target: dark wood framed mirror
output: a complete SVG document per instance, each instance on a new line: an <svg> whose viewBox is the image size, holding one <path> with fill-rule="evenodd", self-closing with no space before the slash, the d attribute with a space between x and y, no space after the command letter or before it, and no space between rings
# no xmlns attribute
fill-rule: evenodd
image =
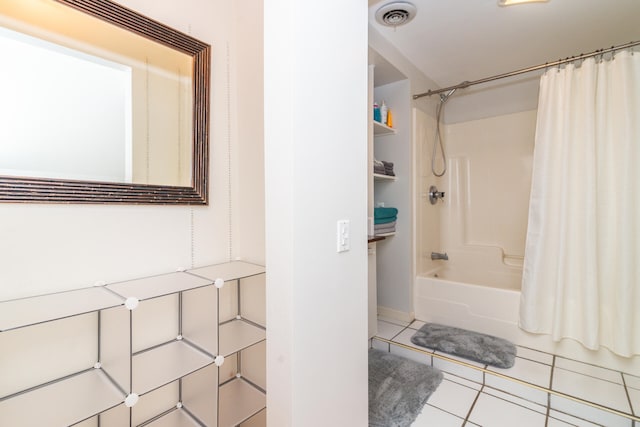
<svg viewBox="0 0 640 427"><path fill-rule="evenodd" d="M210 74L211 46L109 0L32 0L42 5L85 17L91 21L85 25L70 25L65 18L52 18L53 9L42 12L46 22L57 22L65 28L94 28L98 22L138 38L155 46L137 48L141 51L167 49L180 55L185 55L187 66L181 68L182 77L166 77L173 72L160 63L151 64L145 59L135 59L133 75L140 69L139 74L148 74L151 68L166 81L180 81L186 95L174 94L165 99L151 92L149 80L139 79L141 83L135 83L135 77L127 84L144 93L145 102L130 101L126 109L134 116L125 120L134 124L125 133L130 135L127 170L122 179L104 179L92 177L86 179L79 173L69 178L65 176L30 173L32 167L17 168L17 173L6 173L14 167L3 165L0 158L0 202L134 204L167 204L208 205ZM182 148L161 154L165 163L159 162L155 168L157 175L166 169L176 169L180 177L173 180L149 178L150 145L157 138L171 141L181 139ZM176 116L179 130L168 129L163 117L151 119L150 109L171 110L168 114ZM39 148L20 155L24 158L31 158L35 152L46 151L50 143L40 136ZM7 144L9 151L22 144L11 144L13 139L0 134L0 157L11 157L2 153L1 144ZM52 158L53 162L59 162L64 158L76 156L54 152L41 156ZM138 139L147 144L146 154L135 154L145 148L135 149L136 133L143 134ZM125 46L130 43L120 40L118 36L99 36L113 44ZM92 151L90 143L102 132L96 131L84 139L85 150ZM90 133L94 127L76 119L69 127L87 127ZM31 121L22 127L39 127L30 110ZM146 173L140 173L133 169L139 163L143 169L146 161ZM175 162L177 166L165 166L166 161L183 157ZM147 118L144 123L136 123L136 115ZM22 8L26 0L11 0ZM163 58L173 55L161 52L155 55ZM125 54L117 53L110 56L119 58ZM178 103L186 107L173 108ZM103 161L97 153L98 163ZM32 9L23 14L33 14ZM54 38L66 39L66 35ZM10 22L18 21L11 16ZM106 50L101 46L96 51ZM14 62L25 62L19 58Z"/></svg>

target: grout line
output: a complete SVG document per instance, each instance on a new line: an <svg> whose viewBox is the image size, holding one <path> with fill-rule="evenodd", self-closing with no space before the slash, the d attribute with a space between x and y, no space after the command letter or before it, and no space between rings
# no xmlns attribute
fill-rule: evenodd
<svg viewBox="0 0 640 427"><path fill-rule="evenodd" d="M481 394L484 389L484 385L482 385L482 387L478 391L474 400L471 405L462 425L463 427L468 423L466 422L470 422L469 418Z"/></svg>
<svg viewBox="0 0 640 427"><path fill-rule="evenodd" d="M396 342L379 337L375 337L375 339L386 343L390 345L392 344L407 349L425 354L429 354L437 358L472 369L490 374L494 376L514 382L534 389L552 394L568 400L589 406L594 408L637 421L640 421L640 417L612 408L593 402L587 401L578 397L574 396L549 388L547 388L503 374L479 367L466 362L460 361L439 353L429 353L423 350L409 346L400 342Z"/></svg>
<svg viewBox="0 0 640 427"><path fill-rule="evenodd" d="M458 415L449 411L432 404L431 404L427 401L428 402L424 405L427 406L429 406L447 414L448 414L464 422L466 420L465 419Z"/></svg>
<svg viewBox="0 0 640 427"><path fill-rule="evenodd" d="M494 390L502 394L510 396L519 399L519 400L528 402L541 407L541 408L545 408L545 406L518 395L488 386L486 386L482 389L485 394L509 403L539 414L545 416L545 413L541 412L537 410L512 400L492 394L490 391ZM485 388L489 389L489 391L484 392Z"/></svg>
<svg viewBox="0 0 640 427"><path fill-rule="evenodd" d="M622 379L622 383L624 387L625 393L627 397L630 409L631 409L631 413L634 415L640 415L640 414L636 414L634 408L626 382L623 374L621 372L620 374Z"/></svg>

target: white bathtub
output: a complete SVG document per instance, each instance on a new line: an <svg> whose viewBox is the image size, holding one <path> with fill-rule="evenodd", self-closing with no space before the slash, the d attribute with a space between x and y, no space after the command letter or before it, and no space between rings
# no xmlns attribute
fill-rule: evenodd
<svg viewBox="0 0 640 427"><path fill-rule="evenodd" d="M458 270L448 267L441 267L416 277L414 287L414 307L416 320L444 324L493 335L507 339L519 345L593 364L627 372L640 372L640 356L624 358L615 355L604 348L598 351L587 350L575 341L566 339L560 342L553 342L548 335L536 335L525 332L518 327L520 296L520 280L517 269L511 269L511 274L488 274L486 270L474 270L470 268Z"/></svg>
<svg viewBox="0 0 640 427"><path fill-rule="evenodd" d="M441 267L416 277L414 291L415 316L417 320L439 323L497 335L507 339L514 339L517 332L521 274L516 268L511 271L493 272L480 270L474 271L469 268L457 268Z"/></svg>

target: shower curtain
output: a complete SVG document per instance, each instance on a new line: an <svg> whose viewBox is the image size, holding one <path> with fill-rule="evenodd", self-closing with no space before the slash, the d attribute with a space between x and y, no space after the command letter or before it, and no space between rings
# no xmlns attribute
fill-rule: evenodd
<svg viewBox="0 0 640 427"><path fill-rule="evenodd" d="M520 310L520 326L526 331L551 335L555 342L567 337L576 340L591 350L605 347L617 354L628 357L640 353L640 53L624 50L608 60L590 58L577 65L572 63L561 69L550 69L541 77L534 154L532 183Z"/></svg>

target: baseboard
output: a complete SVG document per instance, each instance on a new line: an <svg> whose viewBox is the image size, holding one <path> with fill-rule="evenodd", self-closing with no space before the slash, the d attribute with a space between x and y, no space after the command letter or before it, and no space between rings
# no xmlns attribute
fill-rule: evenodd
<svg viewBox="0 0 640 427"><path fill-rule="evenodd" d="M396 320L407 323L411 323L415 320L415 316L414 312L405 312L385 307L377 306L377 312L379 317L384 317L390 319Z"/></svg>

